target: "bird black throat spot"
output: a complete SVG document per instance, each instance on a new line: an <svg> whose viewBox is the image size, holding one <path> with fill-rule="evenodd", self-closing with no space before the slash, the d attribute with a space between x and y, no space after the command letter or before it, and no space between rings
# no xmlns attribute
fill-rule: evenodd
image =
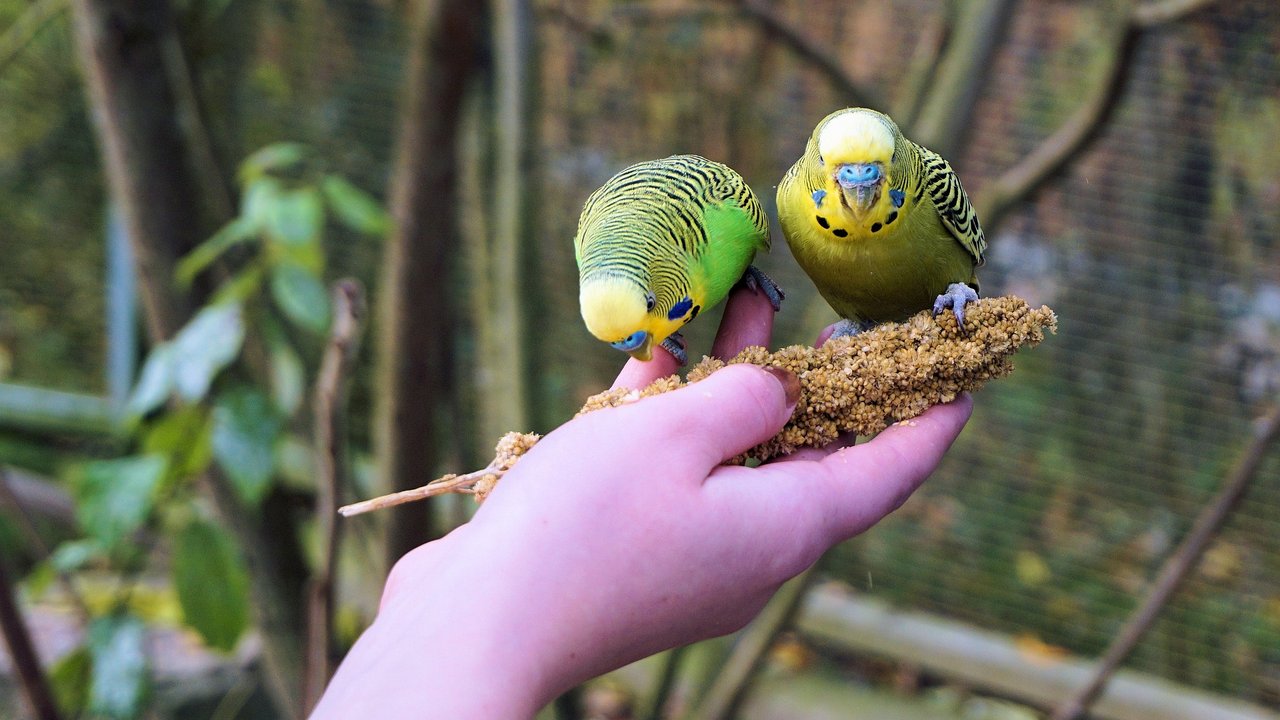
<svg viewBox="0 0 1280 720"><path fill-rule="evenodd" d="M825 217L821 216L816 216L816 220L819 225L824 229L829 229L830 226L828 221Z"/></svg>

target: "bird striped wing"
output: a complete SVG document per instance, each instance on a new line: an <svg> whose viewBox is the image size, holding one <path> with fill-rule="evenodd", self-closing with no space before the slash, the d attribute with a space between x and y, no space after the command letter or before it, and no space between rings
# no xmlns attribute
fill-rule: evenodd
<svg viewBox="0 0 1280 720"><path fill-rule="evenodd" d="M957 176L945 159L936 153L921 147L921 155L924 162L924 180L926 189L944 225L952 235L974 258L978 265L984 264L986 241L975 211Z"/></svg>

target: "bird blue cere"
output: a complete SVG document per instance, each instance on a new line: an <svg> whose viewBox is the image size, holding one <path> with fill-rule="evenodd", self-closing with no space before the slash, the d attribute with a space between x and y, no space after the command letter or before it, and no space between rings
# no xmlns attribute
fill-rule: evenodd
<svg viewBox="0 0 1280 720"><path fill-rule="evenodd" d="M879 180L881 175L880 167L873 163L860 164L855 163L841 165L836 173L836 178L840 185L846 188L871 184Z"/></svg>
<svg viewBox="0 0 1280 720"><path fill-rule="evenodd" d="M610 343L612 347L625 352L629 352L636 349L642 345L647 338L648 334L646 331L636 331L622 340Z"/></svg>

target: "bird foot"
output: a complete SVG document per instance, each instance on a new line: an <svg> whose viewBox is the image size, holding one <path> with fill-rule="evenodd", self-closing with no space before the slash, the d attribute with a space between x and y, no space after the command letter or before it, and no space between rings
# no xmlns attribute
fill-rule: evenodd
<svg viewBox="0 0 1280 720"><path fill-rule="evenodd" d="M661 346L669 352L676 360L680 366L686 365L688 361L686 346L686 341L682 335L678 332L672 334L662 341Z"/></svg>
<svg viewBox="0 0 1280 720"><path fill-rule="evenodd" d="M933 306L932 314L937 315L949 307L952 311L956 318L958 327L963 330L964 324L964 308L967 303L976 301L979 297L976 291L966 283L951 283L945 293L938 296Z"/></svg>
<svg viewBox="0 0 1280 720"><path fill-rule="evenodd" d="M780 310L782 302L785 298L785 294L777 283L753 265L749 265L744 274L741 281L746 287L754 292L763 293L769 300L775 312Z"/></svg>
<svg viewBox="0 0 1280 720"><path fill-rule="evenodd" d="M848 319L841 319L835 325L829 339L837 339L847 337L851 337L871 329L877 324L869 321L856 321Z"/></svg>

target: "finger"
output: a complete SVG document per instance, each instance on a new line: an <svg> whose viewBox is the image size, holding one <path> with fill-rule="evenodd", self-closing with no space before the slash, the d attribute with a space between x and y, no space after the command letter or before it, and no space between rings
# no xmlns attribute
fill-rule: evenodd
<svg viewBox="0 0 1280 720"><path fill-rule="evenodd" d="M744 510L747 514L772 515L780 512L780 506L799 505L787 511L799 515L801 520L789 519L813 534L812 540L825 548L864 531L902 504L935 468L970 416L973 400L966 394L954 402L933 407L915 419L893 425L866 443L833 452L820 460L770 463L757 467L747 483L764 488L739 488L739 496L744 502L762 502L761 508Z"/></svg>
<svg viewBox="0 0 1280 720"><path fill-rule="evenodd" d="M842 449L855 445L859 436L855 433L842 433L833 442L821 447L809 447L801 448L790 454L769 460L769 462L819 461L831 454Z"/></svg>
<svg viewBox="0 0 1280 720"><path fill-rule="evenodd" d="M611 389L625 388L634 389L643 389L656 380L677 373L680 367L677 361L665 347L659 346L654 350L650 361L642 361L632 358L627 361L612 385Z"/></svg>
<svg viewBox="0 0 1280 720"><path fill-rule="evenodd" d="M799 394L799 380L792 374L776 368L764 369L743 363L722 368L704 379L674 391L651 397L633 405L621 408L643 416L639 419L632 415L623 421L647 434L653 433L645 442L655 449L652 462L676 465L698 469L700 478L710 469L775 435L789 419Z"/></svg>
<svg viewBox="0 0 1280 720"><path fill-rule="evenodd" d="M769 300L764 294L739 285L731 293L727 302L720 326L712 347L712 355L717 358L730 359L746 347L756 345L767 347L770 340L775 313Z"/></svg>
<svg viewBox="0 0 1280 720"><path fill-rule="evenodd" d="M831 324L826 327L820 332L814 345L816 347L822 347L832 335L835 329L835 324Z"/></svg>

